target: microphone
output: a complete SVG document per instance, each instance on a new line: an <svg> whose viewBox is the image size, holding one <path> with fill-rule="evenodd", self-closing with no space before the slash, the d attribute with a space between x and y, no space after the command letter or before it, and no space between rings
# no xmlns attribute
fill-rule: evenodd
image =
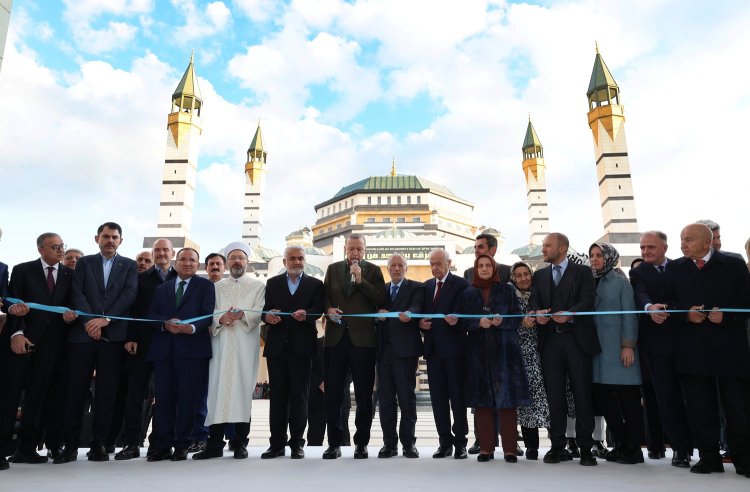
<svg viewBox="0 0 750 492"><path fill-rule="evenodd" d="M352 285L355 285L356 283L356 278L354 273L352 273L351 276L350 281ZM354 259L356 260L352 260L351 264L354 265L358 265L359 261L359 260Z"/></svg>

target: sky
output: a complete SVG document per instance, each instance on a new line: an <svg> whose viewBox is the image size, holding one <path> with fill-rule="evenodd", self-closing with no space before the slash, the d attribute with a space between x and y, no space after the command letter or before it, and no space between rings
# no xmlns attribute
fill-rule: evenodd
<svg viewBox="0 0 750 492"><path fill-rule="evenodd" d="M205 255L241 237L245 154L260 120L268 156L262 244L281 251L287 233L315 223L314 205L331 197L342 187L368 176L388 175L394 156L399 174L420 176L438 182L475 204L475 222L502 231L506 251L529 243L528 219L521 149L529 114L545 149L551 229L567 233L574 248L582 252L603 233L586 93L595 55L595 42L620 87L640 231L662 228L670 237L672 256L679 256L679 229L697 219L710 218L722 224L723 249L740 252L750 234L747 219L748 156L742 153L750 119L750 87L746 65L750 34L750 1L715 2L674 0L509 2L501 0L381 0L377 1L161 0L15 0L0 79L0 260L11 265L37 257L35 239L41 232L57 231L68 245L94 254L96 227L107 220L120 223L124 230L120 253L133 258L141 249L143 237L155 233L171 96L193 52L203 98L201 145L192 235Z"/></svg>

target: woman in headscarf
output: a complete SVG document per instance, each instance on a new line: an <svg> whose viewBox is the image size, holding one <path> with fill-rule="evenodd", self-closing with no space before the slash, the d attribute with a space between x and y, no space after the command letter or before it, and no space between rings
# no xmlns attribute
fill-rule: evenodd
<svg viewBox="0 0 750 492"><path fill-rule="evenodd" d="M517 333L520 317L507 318L503 315L521 314L512 286L500 282L496 263L490 256L482 255L475 259L475 273L472 285L464 293L462 305L464 313L485 315L480 318L465 318L464 325L468 331L467 344L467 367L466 396L467 406L475 408L480 450L477 460L484 462L494 458L496 432L493 414L499 413L501 439L505 460L512 463L516 463L517 435L517 408L530 404L528 385Z"/></svg>
<svg viewBox="0 0 750 492"><path fill-rule="evenodd" d="M523 439L526 447L526 458L535 461L538 457L539 439L539 427L549 428L549 409L542 371L540 355L538 349L538 331L535 317L526 317L521 320L518 332L518 337L528 382L531 401L531 405L517 408ZM511 285L513 286L520 310L524 315L529 312L529 299L531 290L532 276L531 266L524 262L517 262L511 268Z"/></svg>
<svg viewBox="0 0 750 492"><path fill-rule="evenodd" d="M641 373L636 345L637 339L637 319L635 314L605 314L593 316L602 350L601 354L593 356L593 382L594 396L606 420L615 442L615 448L606 454L606 460L626 464L643 463L641 445L645 434L643 413L641 405ZM594 243L589 248L590 263L597 284L595 312L635 311L634 296L630 283L615 271L620 255L612 245L604 243Z"/></svg>

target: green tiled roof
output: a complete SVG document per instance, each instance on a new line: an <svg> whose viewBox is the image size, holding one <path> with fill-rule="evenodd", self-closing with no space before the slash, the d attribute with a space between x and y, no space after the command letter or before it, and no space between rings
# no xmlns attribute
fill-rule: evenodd
<svg viewBox="0 0 750 492"><path fill-rule="evenodd" d="M342 188L334 195L333 199L349 194L356 191L388 191L411 190L428 190L452 198L462 200L446 187L423 178L415 176L399 175L394 176L379 176L366 178Z"/></svg>
<svg viewBox="0 0 750 492"><path fill-rule="evenodd" d="M261 130L260 124L259 122L256 131L249 148L247 152L260 151L265 151Z"/></svg>
<svg viewBox="0 0 750 492"><path fill-rule="evenodd" d="M597 51L589 85L587 93L589 97L596 92L608 88L619 88L606 64L598 51Z"/></svg>
<svg viewBox="0 0 750 492"><path fill-rule="evenodd" d="M528 149L542 149L542 145L540 141L530 120L529 120L525 137L522 148L525 152Z"/></svg>
<svg viewBox="0 0 750 492"><path fill-rule="evenodd" d="M194 66L193 54L191 54L190 62L182 78L172 96L172 99L178 99L183 95L186 103L186 107L189 107L189 101L194 98L196 102L195 108L199 108L202 102L201 92L198 83L198 79L195 73Z"/></svg>

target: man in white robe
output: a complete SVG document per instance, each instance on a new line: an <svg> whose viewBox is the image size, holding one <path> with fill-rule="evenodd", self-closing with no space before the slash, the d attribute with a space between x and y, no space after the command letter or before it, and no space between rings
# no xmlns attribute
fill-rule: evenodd
<svg viewBox="0 0 750 492"><path fill-rule="evenodd" d="M223 456L225 423L233 423L235 432L231 444L234 450L234 458L241 459L247 458L246 441L249 433L252 399L257 377L260 346L260 323L265 294L265 285L260 281L246 274L250 249L246 243L237 242L229 244L225 249L230 276L216 283L216 312L210 332L212 336L212 358L209 365L208 413L206 423L209 427L209 437L206 450L193 455L193 459L200 460Z"/></svg>

